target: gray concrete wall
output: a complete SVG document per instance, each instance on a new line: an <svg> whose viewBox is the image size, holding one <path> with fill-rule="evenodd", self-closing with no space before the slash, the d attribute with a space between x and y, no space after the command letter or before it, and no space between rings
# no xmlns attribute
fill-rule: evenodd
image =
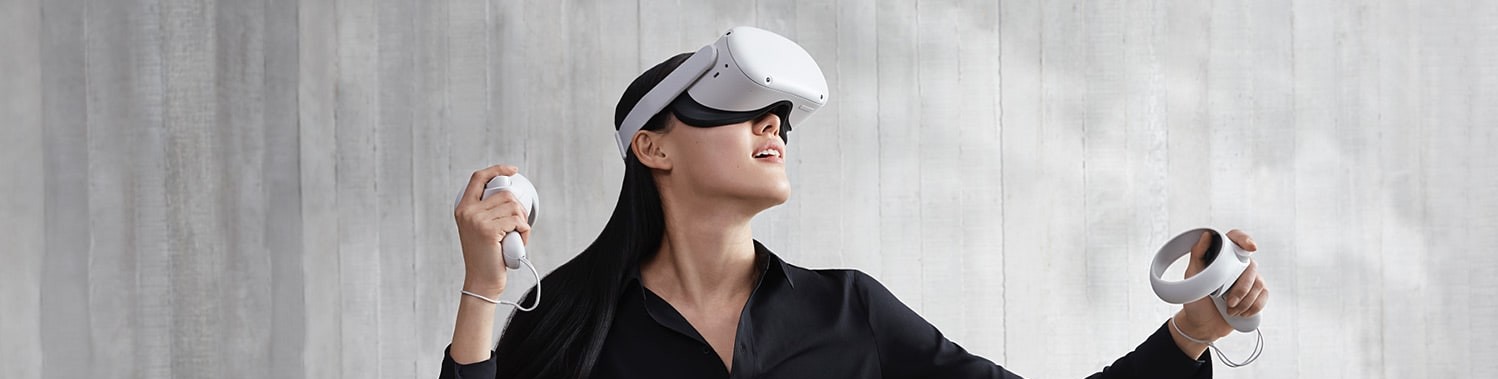
<svg viewBox="0 0 1498 379"><path fill-rule="evenodd" d="M1498 259L1498 79L1498 3L1490 1L788 1L586 1L0 0L0 375L5 378L390 377L433 376L450 335L462 270L449 207L470 171L495 162L517 164L537 183L548 208L531 243L542 270L553 269L591 241L610 213L622 172L611 137L612 106L629 79L672 53L693 50L732 25L758 25L795 38L817 58L832 85L832 103L796 130L789 165L796 194L756 221L755 233L792 262L811 267L853 267L868 271L963 346L1030 377L1079 377L1129 350L1174 310L1151 294L1144 273L1153 249L1168 236L1194 226L1238 227L1255 235L1274 298L1265 315L1266 353L1253 367L1218 370L1219 377L1346 378L1492 377L1498 374ZM1239 357L1252 344L1239 335L1224 342Z"/></svg>

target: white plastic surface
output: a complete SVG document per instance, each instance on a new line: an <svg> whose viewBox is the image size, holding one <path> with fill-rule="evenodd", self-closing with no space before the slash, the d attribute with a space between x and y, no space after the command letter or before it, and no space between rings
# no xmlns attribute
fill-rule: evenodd
<svg viewBox="0 0 1498 379"><path fill-rule="evenodd" d="M1170 240L1156 254L1152 262L1150 273L1151 284L1154 291L1162 300L1175 304L1183 304L1198 300L1204 297L1211 297L1226 321L1238 331L1249 332L1256 330L1260 322L1260 315L1249 317L1230 316L1227 312L1224 297L1238 278L1248 266L1250 252L1243 250L1223 234L1208 228L1198 228L1180 234ZM1220 251L1208 255L1215 255L1215 259L1201 272L1189 278L1181 280L1167 280L1162 277L1170 265L1183 256L1188 255L1204 231L1211 232L1220 243Z"/></svg>
<svg viewBox="0 0 1498 379"><path fill-rule="evenodd" d="M511 192L521 204L527 215L527 222L534 225L539 207L539 202L536 189L528 179L518 173L512 176L498 176L490 180L485 187L481 199L488 199L491 195L503 191ZM521 260L526 259L526 252L522 237L518 233L511 231L502 239L502 248L507 268L516 269L520 268ZM455 206L461 199L461 191L455 201Z"/></svg>
<svg viewBox="0 0 1498 379"><path fill-rule="evenodd" d="M824 75L810 54L793 41L772 32L748 26L731 28L714 43L701 48L643 96L621 123L615 137L622 157L627 157L630 141L649 119L662 110L684 92L703 105L725 111L749 111L761 109L782 101L789 101L794 105L786 121L794 124L801 122L827 102L829 96Z"/></svg>

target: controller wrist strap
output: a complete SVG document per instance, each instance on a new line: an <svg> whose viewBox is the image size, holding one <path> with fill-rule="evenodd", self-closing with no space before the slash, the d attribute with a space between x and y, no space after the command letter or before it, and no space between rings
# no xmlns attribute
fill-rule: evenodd
<svg viewBox="0 0 1498 379"><path fill-rule="evenodd" d="M1217 347L1213 342L1197 339L1188 335L1181 329L1177 326L1174 315L1169 320L1170 325L1179 335L1188 340L1195 343L1207 345L1210 350L1228 367L1235 368L1245 366L1255 361L1260 355L1262 351L1263 343L1262 333L1259 329L1255 329L1256 337L1256 344L1254 349L1248 357L1242 362L1235 362L1227 357L1221 348Z"/></svg>
<svg viewBox="0 0 1498 379"><path fill-rule="evenodd" d="M528 259L520 257L519 261L531 271L537 280L535 298L530 307L525 307L516 302L494 299L477 294L463 289L460 294L474 297L492 304L502 304L514 306L517 310L524 311L529 311L534 310L539 303L541 296L541 287L540 278L538 272Z"/></svg>

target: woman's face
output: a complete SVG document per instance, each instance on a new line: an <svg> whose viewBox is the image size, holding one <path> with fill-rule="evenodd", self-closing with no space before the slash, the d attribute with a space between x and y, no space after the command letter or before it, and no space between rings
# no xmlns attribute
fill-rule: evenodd
<svg viewBox="0 0 1498 379"><path fill-rule="evenodd" d="M779 136L780 118L773 113L768 113L754 120L735 124L710 127L694 127L683 124L673 116L667 118L668 132L660 135L662 152L670 159L671 168L666 175L673 192L695 197L704 197L708 200L737 202L757 210L762 210L785 202L790 194L790 187L785 168L785 144Z"/></svg>

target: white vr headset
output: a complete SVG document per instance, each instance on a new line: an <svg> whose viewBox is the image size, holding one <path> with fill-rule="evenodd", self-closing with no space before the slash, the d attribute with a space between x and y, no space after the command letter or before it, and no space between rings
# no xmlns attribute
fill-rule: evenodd
<svg viewBox="0 0 1498 379"><path fill-rule="evenodd" d="M714 111L729 113L757 112L772 107L789 108L781 114L786 129L793 121L799 123L826 103L828 94L826 81L819 67L809 54L793 41L772 32L753 27L741 26L730 29L712 44L702 47L651 89L639 100L620 124L616 138L622 157L627 157L631 139L650 119L673 103L680 96L685 95L696 104Z"/></svg>

